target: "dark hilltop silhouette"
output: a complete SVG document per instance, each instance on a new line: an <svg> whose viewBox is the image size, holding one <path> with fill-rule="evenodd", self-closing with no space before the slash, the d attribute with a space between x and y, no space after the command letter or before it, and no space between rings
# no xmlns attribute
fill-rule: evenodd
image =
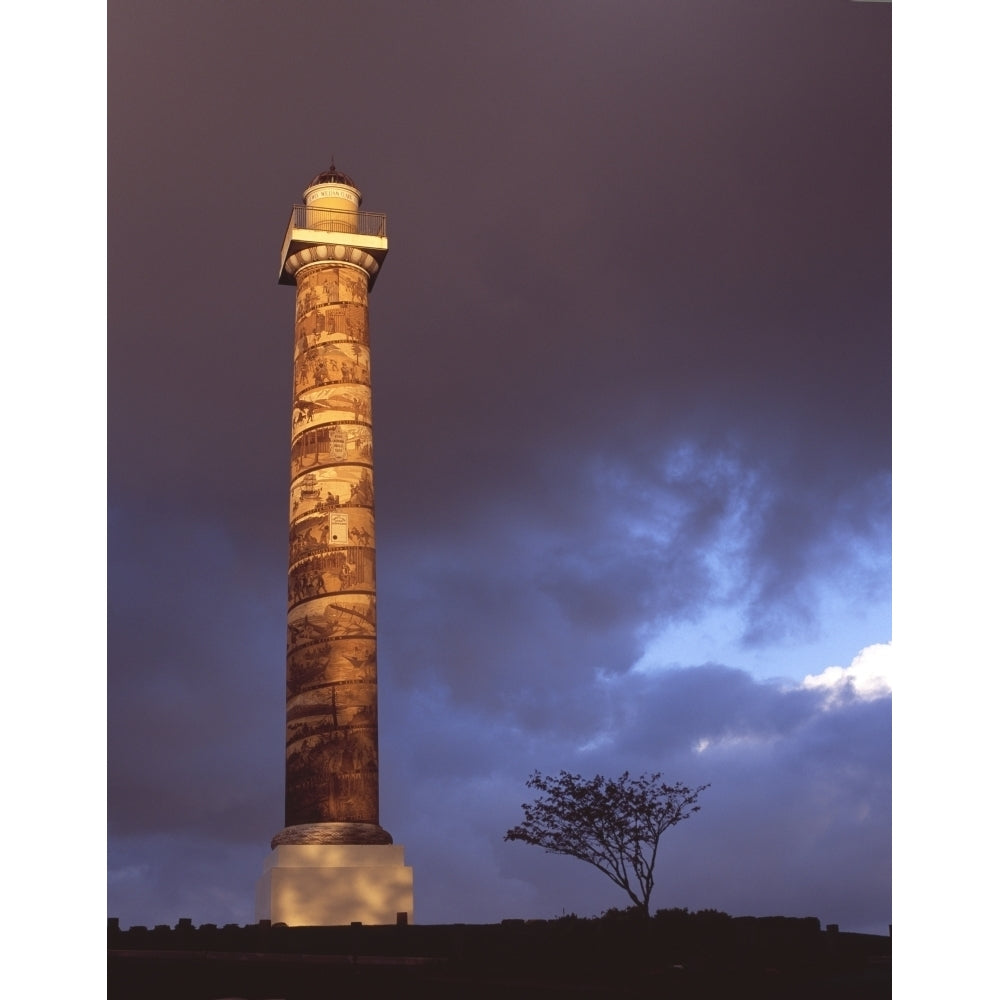
<svg viewBox="0 0 1000 1000"><path fill-rule="evenodd" d="M658 998L753 998L781 1000L891 997L891 936L841 932L835 924L822 928L818 918L734 917L719 911L660 910L649 920L630 910L610 910L595 919L566 916L550 920L505 920L498 924L290 927L265 921L255 925L196 926L184 918L174 926L119 928L117 918L108 919L108 1000L223 1000L313 1000L338 997L464 1000L536 1000Z"/></svg>

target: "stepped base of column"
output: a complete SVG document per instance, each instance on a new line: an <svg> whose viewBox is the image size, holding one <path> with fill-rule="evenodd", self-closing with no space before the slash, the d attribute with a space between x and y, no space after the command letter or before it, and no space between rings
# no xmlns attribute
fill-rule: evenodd
<svg viewBox="0 0 1000 1000"><path fill-rule="evenodd" d="M391 835L377 824L360 822L330 822L294 825L285 828L272 838L271 847L275 848L280 845L386 845L394 843Z"/></svg>
<svg viewBox="0 0 1000 1000"><path fill-rule="evenodd" d="M379 844L299 844L278 844L265 861L264 872L257 884L255 905L256 919L296 926L335 926L359 922L366 925L413 923L413 869L404 864L404 849L401 845Z"/></svg>

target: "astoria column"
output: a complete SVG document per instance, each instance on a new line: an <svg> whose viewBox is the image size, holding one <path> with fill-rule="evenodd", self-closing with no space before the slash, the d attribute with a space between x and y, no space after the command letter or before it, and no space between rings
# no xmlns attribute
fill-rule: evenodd
<svg viewBox="0 0 1000 1000"><path fill-rule="evenodd" d="M402 850L379 824L374 493L371 370L367 299L388 249L385 215L360 211L361 193L352 180L332 164L305 189L304 204L294 206L283 246L279 282L296 286L289 517L288 615L287 621L285 827L272 839L272 855L257 893L258 917L291 924L386 923L412 919L412 870L403 866Z"/></svg>

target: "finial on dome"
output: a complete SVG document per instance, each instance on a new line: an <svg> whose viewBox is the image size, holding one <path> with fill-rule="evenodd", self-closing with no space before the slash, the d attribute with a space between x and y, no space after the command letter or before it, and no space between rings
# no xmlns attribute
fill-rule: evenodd
<svg viewBox="0 0 1000 1000"><path fill-rule="evenodd" d="M331 155L330 165L327 171L320 173L310 182L309 187L324 183L334 183L345 184L357 190L357 186L353 180L346 174L336 169L334 156Z"/></svg>

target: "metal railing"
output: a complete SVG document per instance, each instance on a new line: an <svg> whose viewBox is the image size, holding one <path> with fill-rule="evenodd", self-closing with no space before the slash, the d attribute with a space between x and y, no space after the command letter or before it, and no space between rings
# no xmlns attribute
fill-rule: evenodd
<svg viewBox="0 0 1000 1000"><path fill-rule="evenodd" d="M289 226L296 229L306 229L329 232L341 232L382 238L386 238L386 215L382 213L333 209L303 205L294 205Z"/></svg>

